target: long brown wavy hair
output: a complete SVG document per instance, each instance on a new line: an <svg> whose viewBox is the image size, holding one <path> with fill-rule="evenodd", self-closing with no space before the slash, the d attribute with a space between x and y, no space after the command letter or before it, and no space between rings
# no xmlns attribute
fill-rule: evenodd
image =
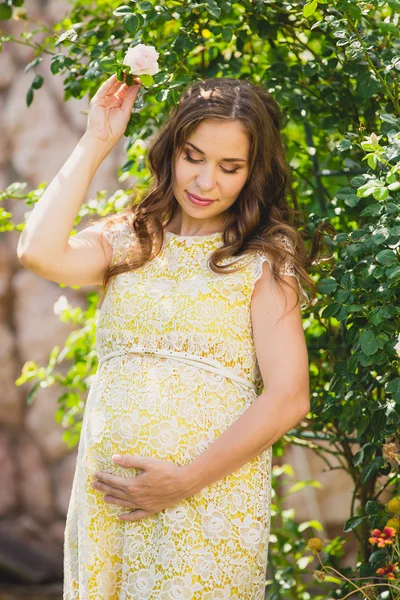
<svg viewBox="0 0 400 600"><path fill-rule="evenodd" d="M100 302L102 302L111 277L139 267L157 256L164 244L164 232L179 205L173 193L174 169L176 157L198 125L208 119L215 119L219 121L239 121L247 132L250 144L249 169L248 177L237 198L229 209L223 232L223 245L215 250L210 257L210 268L217 273L237 272L241 267L232 268L231 264L217 265L221 259L238 257L256 251L264 252L272 261L272 274L279 285L288 283L278 274L284 260L291 259L302 286L307 286L312 289L307 306L316 299L315 284L306 271L319 249L321 233L316 230L313 240L311 255L307 256L300 228L304 225L303 216L298 209L296 195L292 186L290 168L286 160L282 133L282 114L278 103L266 89L248 81L222 77L196 81L184 90L179 102L172 110L167 120L149 146L146 158L153 178L152 185L137 203L138 194L133 190L133 200L127 208L103 219L107 228L115 223L126 221L134 233L132 243L122 262L109 267L104 276ZM293 253L289 250L282 239L282 235L292 241ZM290 207L286 199L289 194L295 208ZM300 300L300 294L297 289L297 304Z"/></svg>

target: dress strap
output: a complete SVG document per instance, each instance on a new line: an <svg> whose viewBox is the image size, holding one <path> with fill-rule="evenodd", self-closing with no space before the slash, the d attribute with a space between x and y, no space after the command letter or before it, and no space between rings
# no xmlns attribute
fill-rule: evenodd
<svg viewBox="0 0 400 600"><path fill-rule="evenodd" d="M124 355L139 354L164 357L176 360L193 366L197 366L206 370L223 376L231 379L251 389L256 390L255 385L245 378L238 375L231 369L222 365L214 359L194 354L161 349L151 349L133 345L132 347L111 352L102 357L99 363L98 367L102 366L105 361L116 356Z"/></svg>

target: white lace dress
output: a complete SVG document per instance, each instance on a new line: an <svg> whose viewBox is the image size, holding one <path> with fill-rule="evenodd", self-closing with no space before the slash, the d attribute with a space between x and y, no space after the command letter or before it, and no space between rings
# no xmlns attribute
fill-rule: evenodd
<svg viewBox="0 0 400 600"><path fill-rule="evenodd" d="M243 270L229 275L217 275L208 268L207 260L212 251L223 242L221 234L186 237L167 232L163 250L154 260L136 270L113 277L100 311L97 324L97 347L99 366L87 399L65 532L64 557L64 600L263 600L270 529L271 488L270 476L272 451L271 447L230 475L204 488L198 493L152 516L133 522L118 520L118 516L129 509L104 502L103 492L92 489L95 471L100 470L126 477L136 474L136 470L119 467L111 458L114 453L129 453L160 458L182 465L188 464L227 429L251 404L262 391L263 385L254 349L250 313L251 297L255 282L260 277L265 256L257 253L251 261L245 256ZM113 248L112 263L118 263L133 234L124 222L107 234ZM290 265L281 272L296 275Z"/></svg>

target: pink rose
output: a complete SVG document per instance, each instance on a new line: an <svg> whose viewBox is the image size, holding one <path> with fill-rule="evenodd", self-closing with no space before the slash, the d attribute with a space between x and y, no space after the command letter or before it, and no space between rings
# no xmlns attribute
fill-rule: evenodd
<svg viewBox="0 0 400 600"><path fill-rule="evenodd" d="M147 46L144 44L138 44L137 46L128 49L124 58L124 64L131 67L131 73L138 76L147 74L150 75L158 74L159 68L157 61L159 55L154 46Z"/></svg>

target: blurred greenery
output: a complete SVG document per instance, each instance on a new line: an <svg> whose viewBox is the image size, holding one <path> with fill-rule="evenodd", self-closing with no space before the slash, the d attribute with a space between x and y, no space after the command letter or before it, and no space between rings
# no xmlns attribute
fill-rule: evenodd
<svg viewBox="0 0 400 600"><path fill-rule="evenodd" d="M400 59L399 0L314 0L310 2L281 0L203 1L120 2L116 0L72 1L70 13L51 28L34 23L18 37L7 32L7 19L29 21L29 4L19 0L8 0L0 4L0 18L5 22L0 44L20 43L34 48L34 58L24 69L32 78L25 97L27 105L40 100L40 90L51 76L63 78L64 99L91 97L109 72L122 73L121 61L127 49L139 43L155 46L160 55L160 72L146 81L140 92L126 132L126 157L118 172L121 183L132 177L137 188L145 191L150 179L144 142L157 131L189 82L209 77L237 77L265 86L280 104L285 119L284 138L300 208L308 218L303 232L306 246L317 226L329 224L333 234L324 236L327 253L314 264L310 273L318 287L317 301L302 314L310 362L311 410L307 418L274 445L274 457L281 458L288 443L310 448L324 461L327 470L344 469L353 482L353 494L343 532L349 535L325 541L322 557L326 565L338 570L345 542L354 535L359 551L355 568L341 569L345 576L313 574L307 567L314 558L307 548L307 539L322 529L318 522L296 524L295 515L283 510L279 490L282 477L291 470L288 464L273 469L273 512L269 567L273 576L267 587L268 599L379 598L400 598L398 570L393 581L376 573L377 567L400 558L398 543L378 556L369 540L372 528L382 528L390 517L397 518L382 501L382 493L399 494L400 379L399 356L394 348L399 334L400 294L400 142L399 87ZM46 368L27 361L16 385L29 381L34 384L27 402L33 402L37 387L58 384L64 388L56 418L66 428L65 439L72 447L79 438L85 395L96 372L95 333L98 294L89 293L87 310L60 305L60 318L76 325L64 348L54 348ZM75 225L89 215L103 215L123 209L129 201L129 189L120 188L110 197L104 190L81 206ZM0 192L0 200L24 201L28 212L46 187L45 183L28 192L24 182L17 182ZM23 230L24 223L14 223L11 213L0 207L0 231ZM51 54L50 73L41 66L44 54ZM56 371L58 364L69 361L70 367L66 375ZM370 587L364 593L355 588L367 582ZM319 482L299 482L304 486L316 486Z"/></svg>

